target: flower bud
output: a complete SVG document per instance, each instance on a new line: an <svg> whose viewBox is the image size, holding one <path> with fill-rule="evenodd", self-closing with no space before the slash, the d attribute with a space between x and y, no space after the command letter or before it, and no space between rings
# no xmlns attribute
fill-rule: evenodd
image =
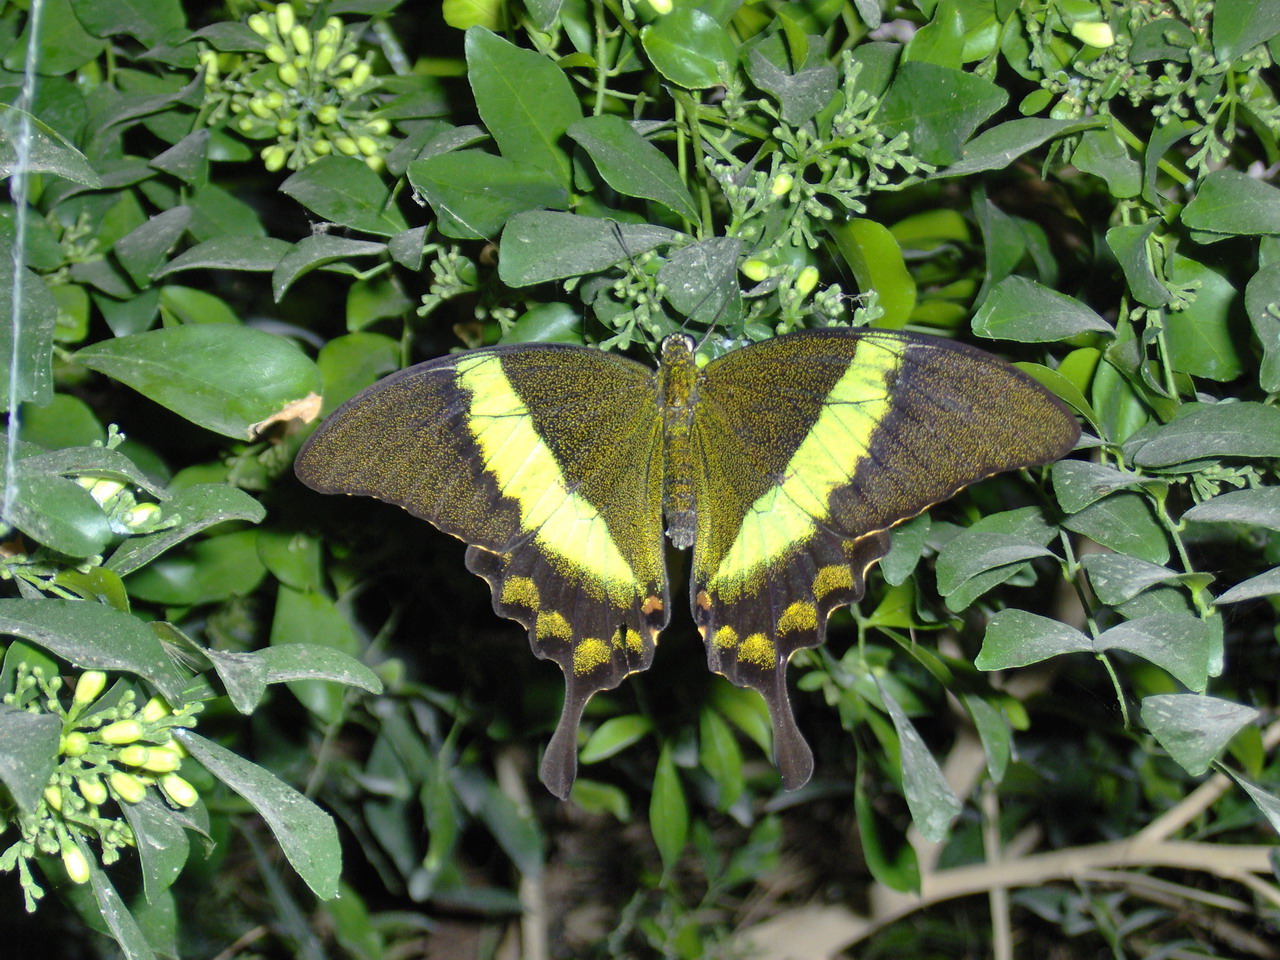
<svg viewBox="0 0 1280 960"><path fill-rule="evenodd" d="M45 800L49 807L56 811L61 812L63 805L63 800L61 787L54 785L49 785L44 788L43 795Z"/></svg>
<svg viewBox="0 0 1280 960"><path fill-rule="evenodd" d="M140 744L131 744L124 747L117 752L117 759L124 764L131 766L141 766L146 763L151 752L149 748Z"/></svg>
<svg viewBox="0 0 1280 960"><path fill-rule="evenodd" d="M62 847L61 854L62 862L70 880L76 884L84 884L90 879L90 873L88 863L84 855L79 848L69 841L68 843Z"/></svg>
<svg viewBox="0 0 1280 960"><path fill-rule="evenodd" d="M270 36L270 27L265 16L261 13L254 13L248 17L247 23L251 30L264 38Z"/></svg>
<svg viewBox="0 0 1280 960"><path fill-rule="evenodd" d="M276 43L268 43L263 52L268 59L278 64L286 62L289 57L282 46Z"/></svg>
<svg viewBox="0 0 1280 960"><path fill-rule="evenodd" d="M313 61L316 68L320 71L325 71L333 61L337 51L336 44L322 43L317 50Z"/></svg>
<svg viewBox="0 0 1280 960"><path fill-rule="evenodd" d="M673 0L649 0L649 5L657 15L661 16L670 13L673 8Z"/></svg>
<svg viewBox="0 0 1280 960"><path fill-rule="evenodd" d="M743 262L740 267L740 272L749 279L758 283L763 281L769 277L770 273L770 267L764 260L753 258Z"/></svg>
<svg viewBox="0 0 1280 960"><path fill-rule="evenodd" d="M290 4L284 2L277 4L275 14L276 20L279 31L282 36L290 33L296 23L295 19L294 12Z"/></svg>
<svg viewBox="0 0 1280 960"><path fill-rule="evenodd" d="M240 118L237 122L237 126L242 132L247 133L251 132L257 125L250 117L246 116Z"/></svg>
<svg viewBox="0 0 1280 960"><path fill-rule="evenodd" d="M814 266L810 265L803 268L800 273L795 283L795 287L802 296L806 296L813 291L817 284L819 279L819 270Z"/></svg>
<svg viewBox="0 0 1280 960"><path fill-rule="evenodd" d="M371 137L362 135L356 138L356 143L361 153L366 156L372 156L378 154L378 146L376 141Z"/></svg>
<svg viewBox="0 0 1280 960"><path fill-rule="evenodd" d="M770 187L771 194L776 197L780 197L790 192L794 182L794 180L791 174L783 173L775 177Z"/></svg>
<svg viewBox="0 0 1280 960"><path fill-rule="evenodd" d="M322 156L329 155L333 149L333 145L329 140L321 138L316 140L312 144L312 148L317 155Z"/></svg>
<svg viewBox="0 0 1280 960"><path fill-rule="evenodd" d="M140 714L143 720L148 723L154 723L172 712L166 701L161 696L154 696L145 704Z"/></svg>
<svg viewBox="0 0 1280 960"><path fill-rule="evenodd" d="M385 168L385 162L383 157L379 155L364 156L364 161L367 167L376 173L381 173Z"/></svg>
<svg viewBox="0 0 1280 960"><path fill-rule="evenodd" d="M159 785L168 797L177 805L185 808L193 805L198 798L198 794L194 787L175 773L169 773L160 778Z"/></svg>
<svg viewBox="0 0 1280 960"><path fill-rule="evenodd" d="M345 136L334 137L333 143L338 151L349 156L353 156L359 152L359 148L355 141L351 137Z"/></svg>
<svg viewBox="0 0 1280 960"><path fill-rule="evenodd" d="M121 800L130 803L138 803L144 798L146 789L144 784L135 776L129 773L117 771L109 775L109 784Z"/></svg>
<svg viewBox="0 0 1280 960"><path fill-rule="evenodd" d="M287 159L287 151L281 146L277 144L268 147L263 150L261 154L266 169L270 172L275 172L283 168Z"/></svg>
<svg viewBox="0 0 1280 960"><path fill-rule="evenodd" d="M277 73L280 82L286 86L291 88L297 86L299 82L299 75L298 70L292 63L286 63L278 66Z"/></svg>
<svg viewBox="0 0 1280 960"><path fill-rule="evenodd" d="M89 748L89 739L82 731L71 731L62 738L59 751L64 755L71 757L83 756Z"/></svg>
<svg viewBox="0 0 1280 960"><path fill-rule="evenodd" d="M99 732L99 738L106 743L118 745L133 743L141 737L141 726L133 719L117 721L102 728Z"/></svg>
<svg viewBox="0 0 1280 960"><path fill-rule="evenodd" d="M285 117L278 119L276 125L276 130L282 136L289 136L294 132L296 125L292 119Z"/></svg>
<svg viewBox="0 0 1280 960"><path fill-rule="evenodd" d="M264 97L254 97L249 102L250 111L259 118L265 120L272 116L272 112Z"/></svg>
<svg viewBox="0 0 1280 960"><path fill-rule="evenodd" d="M128 512L125 522L128 527L135 529L146 525L158 517L161 511L160 505L155 503L143 503L137 505Z"/></svg>
<svg viewBox="0 0 1280 960"><path fill-rule="evenodd" d="M352 83L357 87L361 86L369 80L372 71L370 64L366 61L361 61L352 69L351 76Z"/></svg>
<svg viewBox="0 0 1280 960"><path fill-rule="evenodd" d="M338 64L338 69L343 72L349 72L359 63L359 58L353 53L348 53L342 57Z"/></svg>
<svg viewBox="0 0 1280 960"><path fill-rule="evenodd" d="M273 90L265 94L263 98L267 106L273 111L278 111L284 106L285 102L284 95L279 91Z"/></svg>
<svg viewBox="0 0 1280 960"><path fill-rule="evenodd" d="M326 104L317 108L315 115L318 122L324 125L328 125L335 122L339 114L338 108L332 104Z"/></svg>
<svg viewBox="0 0 1280 960"><path fill-rule="evenodd" d="M390 131L391 125L387 119L379 117L372 119L367 123L366 128L370 134L377 136L384 136Z"/></svg>
<svg viewBox="0 0 1280 960"><path fill-rule="evenodd" d="M1094 48L1104 49L1113 45L1115 41L1114 34L1109 24L1105 22L1093 21L1078 21L1072 25L1070 30L1071 34L1083 43Z"/></svg>
<svg viewBox="0 0 1280 960"><path fill-rule="evenodd" d="M107 677L104 672L96 670L88 670L79 676L73 698L73 703L77 705L87 705L97 698L102 692L106 685Z"/></svg>
<svg viewBox="0 0 1280 960"><path fill-rule="evenodd" d="M297 52L305 56L311 53L312 47L312 37L310 32L305 26L298 24L289 31L289 38Z"/></svg>
<svg viewBox="0 0 1280 960"><path fill-rule="evenodd" d="M172 773L180 768L182 759L180 755L164 747L157 747L150 750L148 756L141 765L145 770L155 773Z"/></svg>
<svg viewBox="0 0 1280 960"><path fill-rule="evenodd" d="M108 800L108 794L106 788L99 778L79 778L76 783L80 793L88 803L95 805L102 805Z"/></svg>

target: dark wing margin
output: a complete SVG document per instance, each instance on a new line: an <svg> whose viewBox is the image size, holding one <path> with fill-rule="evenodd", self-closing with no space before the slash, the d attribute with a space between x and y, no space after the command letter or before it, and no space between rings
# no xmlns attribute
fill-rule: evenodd
<svg viewBox="0 0 1280 960"><path fill-rule="evenodd" d="M526 627L534 654L558 663L566 678L566 701L556 732L543 758L541 777L553 794L566 798L575 778L577 728L589 696L650 665L656 640L670 614L661 529L661 442L652 371L636 363L592 349L555 345L521 345L473 351L420 364L378 382L329 416L299 453L294 470L303 482L321 492L371 496L400 506L469 544L466 566L489 582L495 612Z"/></svg>
<svg viewBox="0 0 1280 960"><path fill-rule="evenodd" d="M711 669L763 694L773 719L776 761L788 790L802 785L810 777L813 756L793 720L785 679L786 663L796 650L822 644L830 612L863 596L866 571L888 551L890 527L918 514L974 482L997 473L1056 460L1073 449L1080 427L1065 406L1022 371L983 351L939 339L881 331L824 330L788 335L728 354L703 369L693 427L697 532L691 589L694 616L704 640Z"/></svg>

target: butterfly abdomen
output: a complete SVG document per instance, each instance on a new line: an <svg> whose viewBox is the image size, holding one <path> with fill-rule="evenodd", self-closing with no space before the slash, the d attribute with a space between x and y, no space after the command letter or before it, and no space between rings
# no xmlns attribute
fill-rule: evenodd
<svg viewBox="0 0 1280 960"><path fill-rule="evenodd" d="M663 510L667 523L667 534L676 548L689 548L694 542L696 530L696 506L693 481L694 463L691 445L691 431L694 408L696 403L697 370L692 339L682 333L666 337L662 344L658 392L663 421Z"/></svg>

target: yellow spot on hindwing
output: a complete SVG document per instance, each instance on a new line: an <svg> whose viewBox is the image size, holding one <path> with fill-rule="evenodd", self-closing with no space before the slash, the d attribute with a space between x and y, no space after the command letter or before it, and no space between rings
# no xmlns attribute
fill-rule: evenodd
<svg viewBox="0 0 1280 960"><path fill-rule="evenodd" d="M813 583L814 594L820 599L825 597L839 589L851 589L853 582L851 568L844 566L833 565L823 567L819 569Z"/></svg>
<svg viewBox="0 0 1280 960"><path fill-rule="evenodd" d="M771 669L776 667L776 652L772 639L763 633L753 633L748 636L738 648L737 655L738 662L744 662L762 669Z"/></svg>
<svg viewBox="0 0 1280 960"><path fill-rule="evenodd" d="M903 347L888 346L869 339L861 341L843 376L825 398L821 412L784 470L783 479L760 496L746 512L736 536L711 579L711 586L730 597L737 595L747 580L768 564L813 535L817 522L828 518L830 493L851 480L868 451L874 433L890 408L889 381L901 364Z"/></svg>
<svg viewBox="0 0 1280 960"><path fill-rule="evenodd" d="M553 639L567 641L572 638L572 631L570 625L563 615L554 611L543 611L538 613L535 626L535 635L538 640Z"/></svg>
<svg viewBox="0 0 1280 960"><path fill-rule="evenodd" d="M525 577L512 577L503 584L501 600L504 604L522 606L531 610L536 610L540 605L540 594L537 586L532 579Z"/></svg>
<svg viewBox="0 0 1280 960"><path fill-rule="evenodd" d="M815 607L812 603L804 601L798 601L789 605L778 622L777 629L780 634L815 629L817 624L817 612Z"/></svg>
<svg viewBox="0 0 1280 960"><path fill-rule="evenodd" d="M573 662L573 670L576 675L586 674L610 661L611 657L609 646L603 640L596 638L584 638L574 647Z"/></svg>
<svg viewBox="0 0 1280 960"><path fill-rule="evenodd" d="M739 638L737 631L731 626L725 625L718 628L714 634L713 641L716 646L723 649L733 649L738 643Z"/></svg>
<svg viewBox="0 0 1280 960"><path fill-rule="evenodd" d="M618 549L601 514L587 499L570 490L555 456L537 432L529 411L503 371L500 355L482 354L464 358L457 365L457 382L471 397L467 425L483 457L484 467L493 478L502 494L519 504L522 528L536 531L536 542L553 558L568 562L600 586L612 598L635 596L638 586L635 574Z"/></svg>
<svg viewBox="0 0 1280 960"><path fill-rule="evenodd" d="M628 650L634 654L638 655L643 652L643 642L639 633L633 629L627 628L625 632L624 642Z"/></svg>

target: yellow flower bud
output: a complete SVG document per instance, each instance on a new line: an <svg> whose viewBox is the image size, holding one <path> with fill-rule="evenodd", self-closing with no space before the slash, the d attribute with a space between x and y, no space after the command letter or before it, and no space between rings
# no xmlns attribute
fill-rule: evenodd
<svg viewBox="0 0 1280 960"><path fill-rule="evenodd" d="M108 776L110 785L121 800L130 803L138 803L144 798L146 789L143 783L135 776L129 773L117 771Z"/></svg>
<svg viewBox="0 0 1280 960"><path fill-rule="evenodd" d="M285 102L284 96L281 92L273 90L267 93L263 98L268 107L273 111L278 111L284 106Z"/></svg>
<svg viewBox="0 0 1280 960"><path fill-rule="evenodd" d="M157 503L141 503L130 510L125 521L126 525L132 528L141 527L151 522L162 510Z"/></svg>
<svg viewBox="0 0 1280 960"><path fill-rule="evenodd" d="M69 842L62 849L61 854L62 862L70 880L76 884L84 884L90 879L90 873L88 863L84 855L78 847Z"/></svg>
<svg viewBox="0 0 1280 960"><path fill-rule="evenodd" d="M145 770L156 773L169 773L180 769L182 758L176 753L161 746L150 750L149 755L141 765Z"/></svg>
<svg viewBox="0 0 1280 960"><path fill-rule="evenodd" d="M304 25L298 24L289 31L289 37L295 49L299 54L306 55L310 54L312 47L312 39L310 31Z"/></svg>
<svg viewBox="0 0 1280 960"><path fill-rule="evenodd" d="M381 173L385 168L385 162L382 156L376 155L364 157L365 165L376 173Z"/></svg>
<svg viewBox="0 0 1280 960"><path fill-rule="evenodd" d="M128 744L138 740L141 735L141 727L134 719L116 721L101 729L98 734L100 739L109 744Z"/></svg>
<svg viewBox="0 0 1280 960"><path fill-rule="evenodd" d="M81 778L76 781L79 791L86 801L94 805L102 805L108 800L108 794L106 788L98 778Z"/></svg>
<svg viewBox="0 0 1280 960"><path fill-rule="evenodd" d="M249 102L250 111L259 118L265 120L272 116L272 111L264 97L254 97Z"/></svg>
<svg viewBox="0 0 1280 960"><path fill-rule="evenodd" d="M786 173L782 173L775 177L770 188L772 195L776 197L780 197L790 192L794 182L792 175Z"/></svg>
<svg viewBox="0 0 1280 960"><path fill-rule="evenodd" d="M314 59L315 67L320 71L325 71L333 61L337 51L337 46L323 41L316 52Z"/></svg>
<svg viewBox="0 0 1280 960"><path fill-rule="evenodd" d="M168 715L172 712L166 701L158 695L151 698L145 705L142 710L140 715L145 722L153 723Z"/></svg>
<svg viewBox="0 0 1280 960"><path fill-rule="evenodd" d="M277 4L275 15L280 35L288 35L295 25L295 19L294 12L290 4L284 2Z"/></svg>
<svg viewBox="0 0 1280 960"><path fill-rule="evenodd" d="M670 13L673 8L673 0L649 0L649 5L657 15L661 16Z"/></svg>
<svg viewBox="0 0 1280 960"><path fill-rule="evenodd" d="M762 260L753 258L745 261L741 264L740 269L741 273L749 279L756 282L761 282L768 278L770 274L770 269L769 264Z"/></svg>
<svg viewBox="0 0 1280 960"><path fill-rule="evenodd" d="M283 168L288 156L286 151L282 146L278 145L272 145L264 149L261 154L266 169L270 172L275 172Z"/></svg>
<svg viewBox="0 0 1280 960"><path fill-rule="evenodd" d="M89 738L81 731L72 731L62 738L61 753L67 756L76 757L84 755L89 747Z"/></svg>
<svg viewBox="0 0 1280 960"><path fill-rule="evenodd" d="M293 120L286 117L278 120L276 124L276 129L279 134L286 137L290 135L294 132L296 126Z"/></svg>
<svg viewBox="0 0 1280 960"><path fill-rule="evenodd" d="M322 156L329 155L333 149L333 145L329 140L321 138L316 140L312 144L312 148L317 155Z"/></svg>
<svg viewBox="0 0 1280 960"><path fill-rule="evenodd" d="M242 132L249 133L254 129L256 125L250 117L246 116L241 118L237 121L237 126Z"/></svg>
<svg viewBox="0 0 1280 960"><path fill-rule="evenodd" d="M62 791L60 787L55 785L49 785L44 788L43 795L49 807L56 811L61 812L63 805Z"/></svg>
<svg viewBox="0 0 1280 960"><path fill-rule="evenodd" d="M73 703L79 705L87 705L97 698L102 692L106 685L107 677L102 671L94 670L88 670L79 676L73 698Z"/></svg>
<svg viewBox="0 0 1280 960"><path fill-rule="evenodd" d="M257 34L265 38L270 35L270 27L265 16L260 13L254 13L248 17L248 26Z"/></svg>
<svg viewBox="0 0 1280 960"><path fill-rule="evenodd" d="M1071 34L1083 43L1094 48L1104 49L1113 45L1115 41L1114 34L1109 24L1105 22L1093 21L1077 21L1070 29Z"/></svg>
<svg viewBox="0 0 1280 960"><path fill-rule="evenodd" d="M169 773L160 778L159 784L161 788L173 803L185 808L192 806L198 798L198 793L188 782L176 774Z"/></svg>
<svg viewBox="0 0 1280 960"><path fill-rule="evenodd" d="M101 505L105 503L125 488L123 483L118 480L83 476L77 479L81 486L85 487L96 502Z"/></svg>
<svg viewBox="0 0 1280 960"><path fill-rule="evenodd" d="M276 43L270 43L265 48L263 52L267 58L276 63L283 63L287 61L288 55L282 46Z"/></svg>
<svg viewBox="0 0 1280 960"><path fill-rule="evenodd" d="M278 66L277 73L280 82L289 87L296 87L299 82L299 75L298 70L293 64L287 63Z"/></svg>
<svg viewBox="0 0 1280 960"><path fill-rule="evenodd" d="M362 135L356 138L356 143L361 153L366 156L372 156L378 153L378 146L375 140L371 137Z"/></svg>
<svg viewBox="0 0 1280 960"><path fill-rule="evenodd" d="M345 136L334 137L333 143L338 151L349 156L355 155L359 152L359 148L355 141L351 137Z"/></svg>
<svg viewBox="0 0 1280 960"><path fill-rule="evenodd" d="M391 125L387 119L383 118L374 118L367 123L366 128L370 134L377 136L384 136L390 131Z"/></svg>
<svg viewBox="0 0 1280 960"><path fill-rule="evenodd" d="M140 744L131 744L118 751L117 758L123 763L130 766L143 766L147 761L151 752L149 748Z"/></svg>
<svg viewBox="0 0 1280 960"><path fill-rule="evenodd" d="M334 105L330 104L326 104L318 107L315 114L318 121L325 126L335 122L339 113L338 108Z"/></svg>
<svg viewBox="0 0 1280 960"><path fill-rule="evenodd" d="M798 292L803 296L805 296L812 292L818 283L819 276L819 272L817 268L811 265L803 268L800 273L796 281L795 286Z"/></svg>
<svg viewBox="0 0 1280 960"><path fill-rule="evenodd" d="M338 69L343 72L349 72L358 64L359 58L353 53L349 53L342 57L338 64Z"/></svg>
<svg viewBox="0 0 1280 960"><path fill-rule="evenodd" d="M371 73L371 65L366 61L361 61L352 69L351 78L353 85L357 87L362 85L369 80Z"/></svg>

